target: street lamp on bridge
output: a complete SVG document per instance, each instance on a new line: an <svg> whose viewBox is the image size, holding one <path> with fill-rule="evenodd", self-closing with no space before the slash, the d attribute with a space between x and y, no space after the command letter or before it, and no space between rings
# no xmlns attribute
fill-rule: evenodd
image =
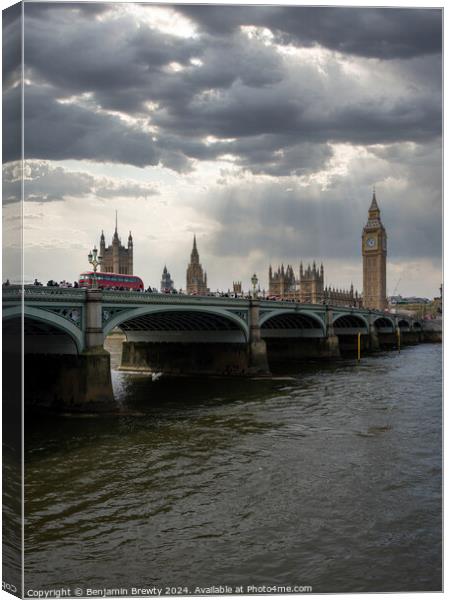
<svg viewBox="0 0 449 600"><path fill-rule="evenodd" d="M97 271L98 266L100 265L102 260L102 256L98 255L98 251L95 246L93 250L89 253L88 258L89 263L92 265L93 271L94 272L93 281L92 287L96 289L97 287L98 289L98 282L96 273Z"/></svg>
<svg viewBox="0 0 449 600"><path fill-rule="evenodd" d="M258 279L256 274L254 273L251 279L251 282L253 286L253 298L257 298L257 294L256 287L258 283Z"/></svg>

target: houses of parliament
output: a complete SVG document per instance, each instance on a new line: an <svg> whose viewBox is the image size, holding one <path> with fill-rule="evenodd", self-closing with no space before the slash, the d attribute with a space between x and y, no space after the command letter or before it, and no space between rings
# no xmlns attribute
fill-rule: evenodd
<svg viewBox="0 0 449 600"><path fill-rule="evenodd" d="M269 296L307 303L326 303L334 305L342 305L383 310L387 307L386 290L386 272L387 238L386 232L381 220L375 190L371 202L368 212L368 220L362 232L363 284L363 297L354 290L352 283L349 290L345 290L324 286L324 268L322 263L318 269L315 262L305 268L300 264L298 279L291 265L282 265L274 272L270 264L269 271Z"/></svg>
<svg viewBox="0 0 449 600"><path fill-rule="evenodd" d="M278 299L293 300L303 303L341 305L383 310L387 307L386 290L386 273L387 235L380 217L380 211L377 201L374 190L368 213L368 218L362 232L363 288L363 296L356 292L352 284L348 290L338 289L324 285L324 268L322 263L318 267L315 261L305 267L301 262L299 269L299 277L295 275L292 265L280 265L275 271L270 264L268 275L269 286L268 296ZM100 238L101 271L133 275L133 239L130 231L127 248L122 245L118 233L116 217L116 225L111 245L106 247L103 231ZM203 295L208 294L207 274L201 265L197 245L196 236L194 236L190 260L186 272L186 294ZM161 283L161 291L172 291L174 286L169 271L164 267ZM234 284L234 291L241 293L241 283Z"/></svg>
<svg viewBox="0 0 449 600"><path fill-rule="evenodd" d="M310 264L305 269L301 261L299 272L299 279L296 278L292 266L288 265L285 269L283 264L274 273L271 264L269 268L269 296L291 300L295 300L304 303L319 304L326 303L337 305L361 306L361 298L356 290L355 293L352 283L349 290L336 289L324 286L324 268L322 263L318 269L314 260L312 267Z"/></svg>
<svg viewBox="0 0 449 600"><path fill-rule="evenodd" d="M299 268L299 277L296 277L291 265L282 265L274 272L271 266L268 271L269 291L269 296L313 304L331 304L337 306L352 306L384 310L387 305L387 234L380 218L380 210L377 202L376 193L374 190L368 213L368 220L362 232L363 284L363 296L355 292L352 283L349 290L345 290L324 286L324 268L322 262L319 268L315 263L304 268L302 262Z"/></svg>

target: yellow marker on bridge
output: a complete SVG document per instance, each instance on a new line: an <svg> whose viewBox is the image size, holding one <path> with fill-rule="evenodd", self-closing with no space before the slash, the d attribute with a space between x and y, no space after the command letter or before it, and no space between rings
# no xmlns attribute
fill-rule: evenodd
<svg viewBox="0 0 449 600"><path fill-rule="evenodd" d="M400 329L398 326L397 331L397 337L398 351L400 354L401 346L401 336Z"/></svg>
<svg viewBox="0 0 449 600"><path fill-rule="evenodd" d="M361 359L361 334L362 333L358 332L357 339L357 359L359 363Z"/></svg>

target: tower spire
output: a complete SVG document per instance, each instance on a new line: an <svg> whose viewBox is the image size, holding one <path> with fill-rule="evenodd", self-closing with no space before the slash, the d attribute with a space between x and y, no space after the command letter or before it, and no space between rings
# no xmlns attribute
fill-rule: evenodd
<svg viewBox="0 0 449 600"><path fill-rule="evenodd" d="M375 186L373 186L373 192L371 205L369 209L370 212L379 211L379 208L377 202L376 195Z"/></svg>
<svg viewBox="0 0 449 600"><path fill-rule="evenodd" d="M380 210L377 203L375 187L373 185L373 193L370 207L368 213L368 219L362 233L363 278L363 307L380 310L384 310L387 304L386 297L386 275L387 237L385 229L380 218Z"/></svg>
<svg viewBox="0 0 449 600"><path fill-rule="evenodd" d="M191 250L190 262L187 268L186 279L186 289L188 294L197 294L201 295L207 293L207 275L205 271L204 272L200 263L196 240L196 234L194 234L192 252Z"/></svg>
<svg viewBox="0 0 449 600"><path fill-rule="evenodd" d="M197 248L196 238L196 234L194 234L193 247L191 253L191 263L199 263L199 254Z"/></svg>
<svg viewBox="0 0 449 600"><path fill-rule="evenodd" d="M113 238L114 240L118 240L118 212L116 209L115 229Z"/></svg>

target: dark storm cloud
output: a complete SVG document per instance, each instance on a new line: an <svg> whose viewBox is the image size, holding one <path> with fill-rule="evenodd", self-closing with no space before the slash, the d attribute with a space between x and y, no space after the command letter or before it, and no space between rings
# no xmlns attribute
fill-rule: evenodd
<svg viewBox="0 0 449 600"><path fill-rule="evenodd" d="M170 157L176 156L177 150L182 149L182 156L200 160L211 160L232 155L234 164L254 173L263 173L275 176L294 174L301 175L322 167L333 154L330 146L325 143L300 143L295 136L281 135L263 135L252 137L248 137L233 141L217 141L213 143L204 143L188 136L178 136L174 134L167 133L160 142L162 150L162 161L166 166L170 166L167 162ZM190 161L186 161L182 168L174 169L180 171L190 170Z"/></svg>
<svg viewBox="0 0 449 600"><path fill-rule="evenodd" d="M416 95L391 101L366 99L364 103L343 98L319 100L322 105L318 111L313 104L313 94L295 97L288 94L290 90L286 87L263 89L255 93L252 88L236 84L231 91L213 99L205 98L195 99L180 111L170 110L156 114L153 121L164 129L175 131L186 136L203 135L213 135L221 138L248 137L261 135L286 136L286 144L293 136L298 140L320 142L352 142L364 144L385 143L400 140L422 140L439 134L441 130L441 116L440 99L424 95Z"/></svg>
<svg viewBox="0 0 449 600"><path fill-rule="evenodd" d="M158 163L159 156L150 136L144 133L137 128L126 125L117 117L90 111L76 104L61 104L45 89L27 85L25 96L25 120L26 124L25 155L27 159L40 158L57 160L68 159L89 159L131 164L141 167ZM15 160L18 156L12 156L9 160Z"/></svg>
<svg viewBox="0 0 449 600"><path fill-rule="evenodd" d="M125 15L117 19L98 21L83 14L74 26L73 16L67 11L60 10L53 19L45 20L34 5L33 17L29 18L27 4L26 9L25 57L26 69L34 79L48 83L67 95L94 92L101 107L131 113L148 113L143 103L159 96L163 97L166 86L168 95L180 93L179 87L174 89L163 68L173 62L185 65L203 49L194 41L179 39L144 25L139 25L135 19ZM52 28L57 25L60 35L52 35Z"/></svg>
<svg viewBox="0 0 449 600"><path fill-rule="evenodd" d="M17 4L3 11L2 18L2 82L3 86L2 103L2 125L3 129L2 146L3 162L7 161L9 156L21 156L21 116L22 108L20 98L20 82L22 67L21 37L22 29L22 4Z"/></svg>
<svg viewBox="0 0 449 600"><path fill-rule="evenodd" d="M13 84L18 82L21 74L22 54L21 34L22 30L22 4L16 4L3 11L2 16L2 74L3 90L7 89Z"/></svg>
<svg viewBox="0 0 449 600"><path fill-rule="evenodd" d="M26 89L26 153L28 157L58 160L68 158L110 161L141 166L161 164L183 173L191 169L195 161L212 160L231 153L236 164L253 172L280 176L323 168L331 155L330 142L369 144L411 140L423 142L441 134L440 74L434 65L440 58L430 55L439 49L440 10L282 8L276 7L176 6L176 10L195 20L200 25L196 37L185 39L166 34L131 16L113 13L118 5L42 4L26 4L25 60L27 77L34 83ZM243 24L265 25L275 33L278 42L290 41L305 47L317 44L354 55L395 59L387 62L397 69L397 86L369 90L335 60L322 75L314 64L301 60L294 63L258 38L250 40L238 27ZM151 134L105 110L136 117L157 128L153 140ZM18 147L6 153L9 159L18 157ZM205 143L207 136L221 138L217 144ZM56 101L84 95L66 105ZM381 70L383 61L375 61L372 69Z"/></svg>
<svg viewBox="0 0 449 600"><path fill-rule="evenodd" d="M297 143L296 136L269 135L265 136L259 136L257 140L249 138L228 145L228 151L241 157L236 162L240 166L256 174L265 174L273 176L302 175L325 167L327 162L333 155L331 147L325 143Z"/></svg>
<svg viewBox="0 0 449 600"><path fill-rule="evenodd" d="M109 11L110 7L110 3L102 3L84 2L80 3L72 2L36 2L32 1L25 4L27 18L37 16L40 18L52 18L59 13L59 16L64 19L85 18L94 18Z"/></svg>
<svg viewBox="0 0 449 600"><path fill-rule="evenodd" d="M49 24L35 10L35 18L27 20L25 42L26 68L32 77L46 82L68 94L93 92L101 107L136 114L149 114L144 104L148 101L162 101L166 107L179 107L188 102L199 92L210 89L228 89L237 79L247 86L258 87L275 83L281 79L281 59L262 45L249 46L246 40L238 37L227 40L217 40L209 37L198 39L181 39L163 33L126 16L103 22L85 19L80 27L73 27L73 18L69 17L57 23L62 35L51 35ZM166 69L175 61L187 70L176 74ZM200 69L191 65L191 59L205 60Z"/></svg>
<svg viewBox="0 0 449 600"><path fill-rule="evenodd" d="M244 7L203 5L178 5L177 10L198 23L200 27L212 33L226 35L243 25L265 26L278 34L278 41L303 46L319 45L340 52L367 57L387 59L396 58L407 58L427 54L441 53L442 44L442 9L353 8L334 7Z"/></svg>
<svg viewBox="0 0 449 600"><path fill-rule="evenodd" d="M3 90L2 99L2 123L3 129L2 144L2 155L4 163L11 161L18 160L22 155L22 122L21 89L20 85L12 88Z"/></svg>

